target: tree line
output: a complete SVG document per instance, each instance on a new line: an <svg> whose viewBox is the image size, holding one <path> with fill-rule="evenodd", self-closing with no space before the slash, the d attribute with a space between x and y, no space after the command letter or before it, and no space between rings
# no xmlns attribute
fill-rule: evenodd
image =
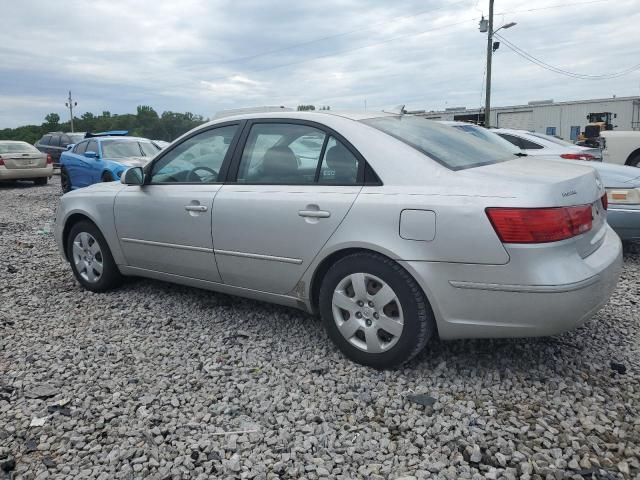
<svg viewBox="0 0 640 480"><path fill-rule="evenodd" d="M153 139L171 141L195 127L207 121L204 117L188 112L182 113L166 111L159 115L151 106L141 105L136 108L136 114L113 114L107 110L98 115L87 112L78 117L74 116L74 131L79 132L97 132L113 130L128 130L130 135ZM71 132L70 121L62 122L58 113L51 113L45 116L45 121L40 125L27 125L14 128L0 129L0 140L20 140L33 144L48 132L57 131Z"/></svg>

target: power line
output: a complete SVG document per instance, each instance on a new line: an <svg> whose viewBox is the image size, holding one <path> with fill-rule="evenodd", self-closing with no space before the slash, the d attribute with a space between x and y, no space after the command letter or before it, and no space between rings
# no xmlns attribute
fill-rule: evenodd
<svg viewBox="0 0 640 480"><path fill-rule="evenodd" d="M555 66L551 65L528 53L499 34L495 34L508 48L521 57L538 66L547 70L573 78L588 80L608 80L617 78L628 74L640 69L640 63L631 67L621 71L608 74L598 75L585 74L574 72Z"/></svg>

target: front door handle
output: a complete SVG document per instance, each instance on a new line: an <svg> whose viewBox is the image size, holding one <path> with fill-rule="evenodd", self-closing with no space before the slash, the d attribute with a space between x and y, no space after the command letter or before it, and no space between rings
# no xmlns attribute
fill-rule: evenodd
<svg viewBox="0 0 640 480"><path fill-rule="evenodd" d="M201 212L205 212L208 210L207 206L203 205L187 205L184 207L186 211Z"/></svg>
<svg viewBox="0 0 640 480"><path fill-rule="evenodd" d="M328 218L330 217L330 213L329 211L317 210L298 210L298 215L302 217L315 218Z"/></svg>

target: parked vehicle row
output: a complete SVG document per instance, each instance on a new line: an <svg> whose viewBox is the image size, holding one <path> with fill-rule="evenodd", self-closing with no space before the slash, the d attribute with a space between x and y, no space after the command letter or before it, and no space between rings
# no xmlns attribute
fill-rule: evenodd
<svg viewBox="0 0 640 480"><path fill-rule="evenodd" d="M9 180L31 180L37 185L45 185L53 173L53 161L51 155L43 153L30 144L20 141L10 141L2 140L0 143L0 181Z"/></svg>
<svg viewBox="0 0 640 480"><path fill-rule="evenodd" d="M62 132L50 132L37 141L34 146L40 151L51 156L54 168L58 168L59 166L61 154L67 150L68 146L76 143L80 141L84 138L85 133L83 132L66 133Z"/></svg>
<svg viewBox="0 0 640 480"><path fill-rule="evenodd" d="M61 167L61 184L63 192L68 192L75 189L85 187L98 182L109 182L119 179L124 170L132 166L144 166L161 149L147 139L143 138L126 136L126 130L116 132L104 132L100 134L92 134L87 138L75 144L61 155L60 163Z"/></svg>
<svg viewBox="0 0 640 480"><path fill-rule="evenodd" d="M553 137L521 130L492 129L488 130L477 125L461 122L441 122L455 128L472 134L498 147L512 151L516 156L526 156L532 160L569 161L593 168L598 172L607 192L608 208L607 218L608 222L623 241L635 241L640 240L640 172L637 168L594 161L588 157L596 156L585 152L584 147L578 147ZM582 160L586 154L588 160ZM569 150L572 146L576 150Z"/></svg>
<svg viewBox="0 0 640 480"><path fill-rule="evenodd" d="M60 250L79 282L88 290L102 292L118 286L126 274L148 277L292 306L320 314L329 336L349 358L369 366L390 367L414 357L435 334L443 339L551 335L581 325L607 301L616 284L621 266L621 241L607 223L607 193L598 172L579 161L537 161L436 122L401 114L314 112L248 113L219 119L192 130L153 157L145 167L131 167L122 174L120 182L100 183L65 194L58 205L55 234Z"/></svg>

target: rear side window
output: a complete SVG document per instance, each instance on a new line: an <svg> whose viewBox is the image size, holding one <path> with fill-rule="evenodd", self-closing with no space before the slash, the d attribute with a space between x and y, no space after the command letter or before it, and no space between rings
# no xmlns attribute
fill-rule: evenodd
<svg viewBox="0 0 640 480"><path fill-rule="evenodd" d="M518 146L520 148L524 148L522 142L520 138L515 136L503 133L498 133L499 137L500 136L514 145Z"/></svg>
<svg viewBox="0 0 640 480"><path fill-rule="evenodd" d="M46 135L40 140L39 144L42 145L49 145L51 139L51 135Z"/></svg>
<svg viewBox="0 0 640 480"><path fill-rule="evenodd" d="M52 135L51 138L51 140L49 144L51 146L60 146L60 136L58 135Z"/></svg>
<svg viewBox="0 0 640 480"><path fill-rule="evenodd" d="M336 139L331 136L328 141L322 164L320 169L319 182L321 184L353 185L357 184L358 166L358 160L349 149Z"/></svg>
<svg viewBox="0 0 640 480"><path fill-rule="evenodd" d="M523 138L521 140L523 150L524 149L541 149L544 147L543 146Z"/></svg>
<svg viewBox="0 0 640 480"><path fill-rule="evenodd" d="M465 134L454 129L420 117L408 116L388 116L362 120L362 122L387 134L423 153L437 162L452 170L466 169L513 159L515 155L503 149L498 148L471 135Z"/></svg>

